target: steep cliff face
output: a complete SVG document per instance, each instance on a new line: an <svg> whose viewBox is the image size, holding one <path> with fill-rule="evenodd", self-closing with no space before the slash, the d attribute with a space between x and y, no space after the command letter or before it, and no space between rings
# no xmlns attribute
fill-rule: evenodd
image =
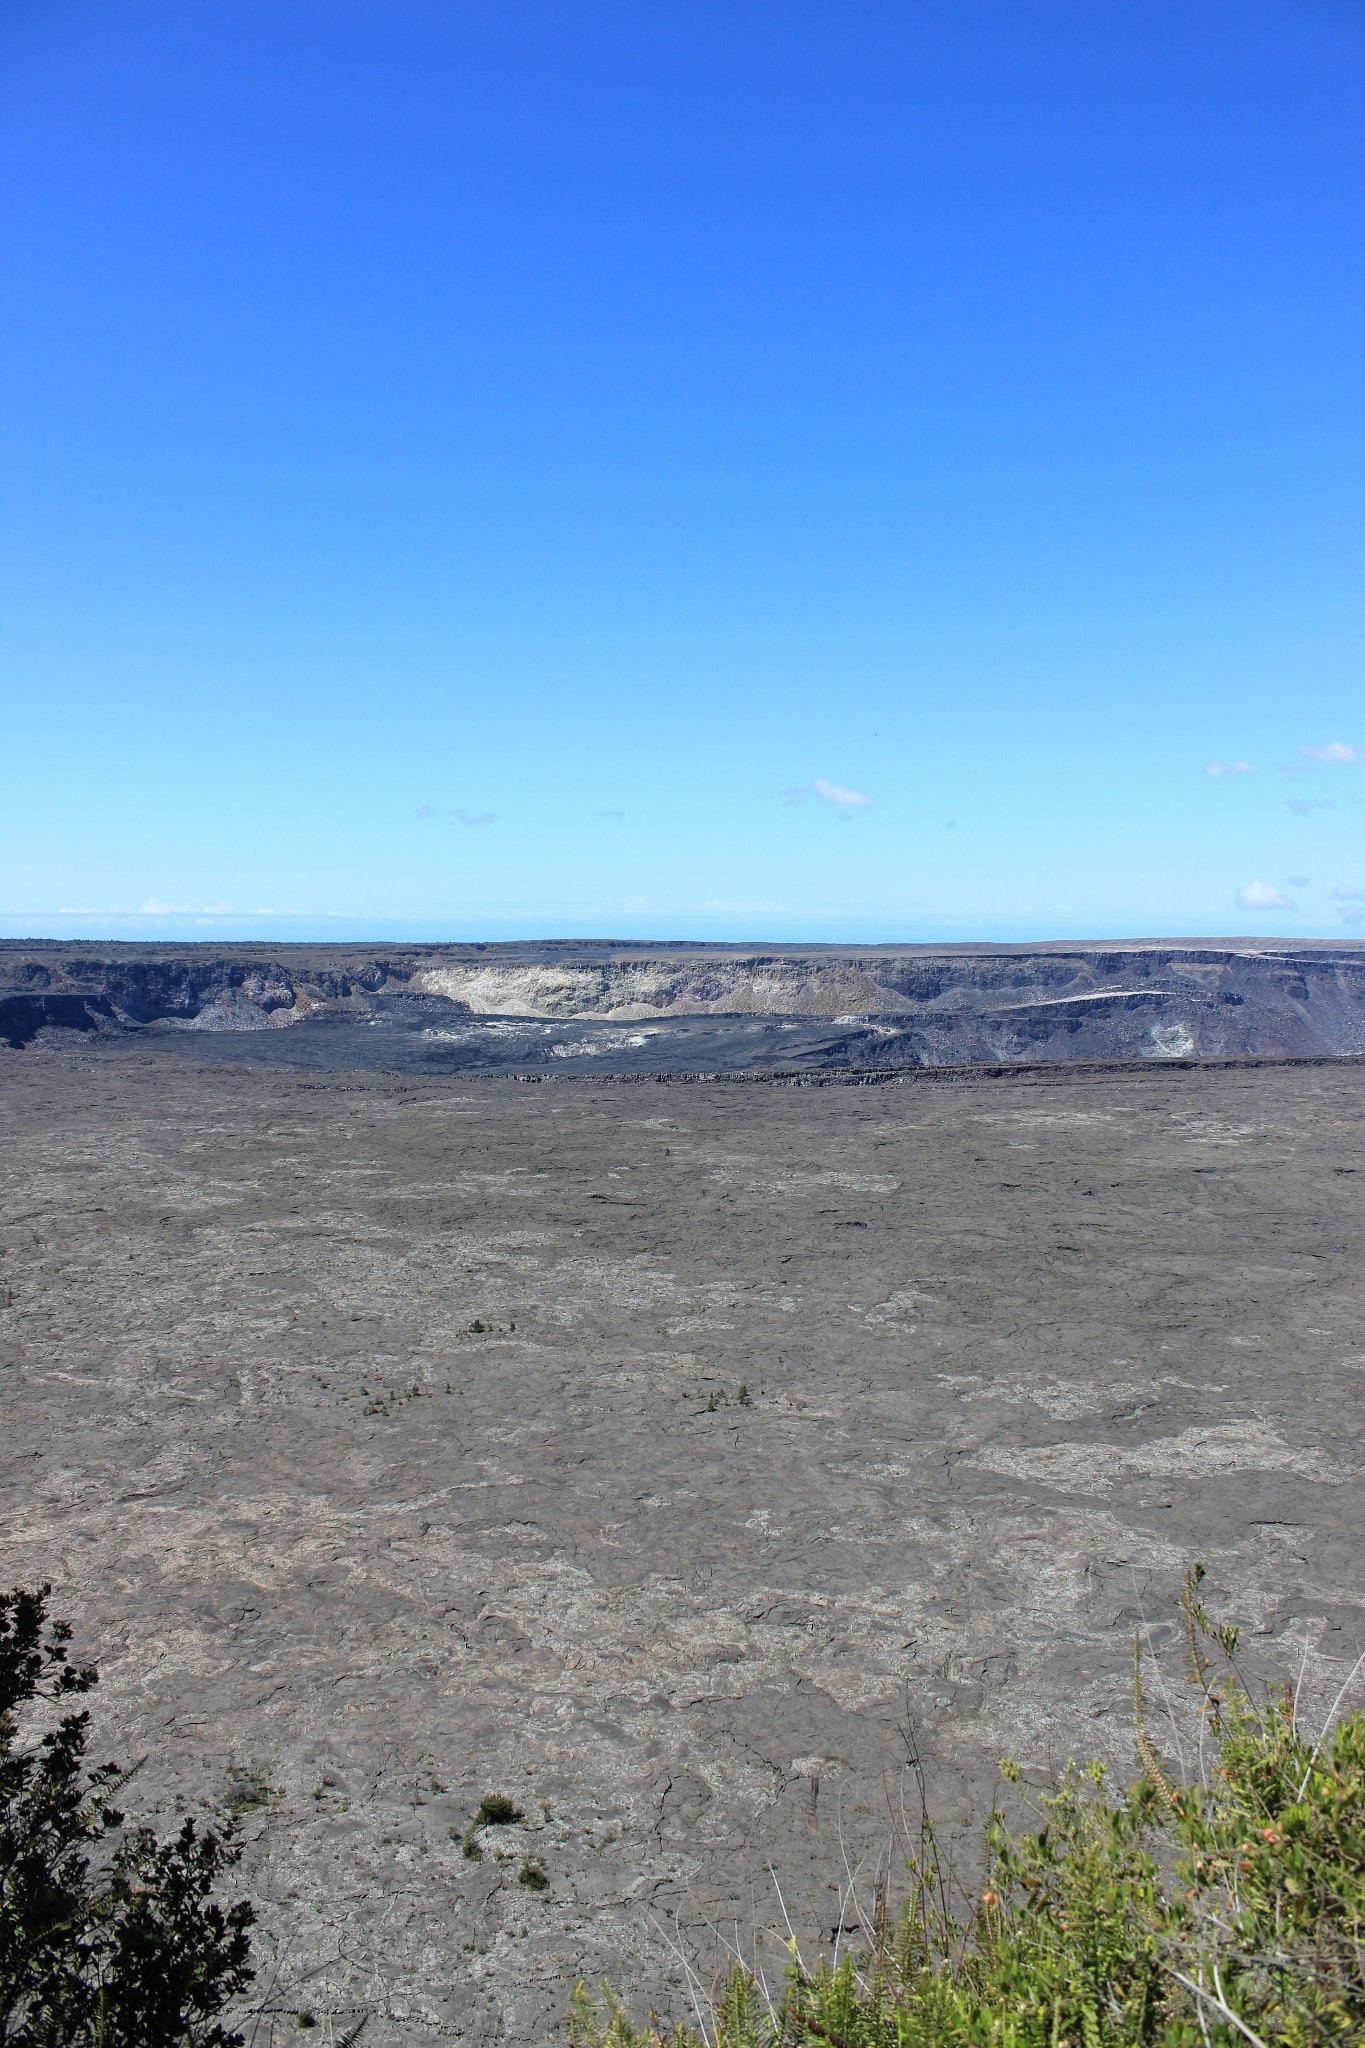
<svg viewBox="0 0 1365 2048"><path fill-rule="evenodd" d="M409 970L400 962L353 955L338 947L334 962L320 956L331 949L293 949L300 957L248 957L210 947L140 953L125 947L100 955L62 947L33 949L0 949L0 1038L14 1047L26 1043L46 1025L90 1031L158 1026L220 1031L249 1031L287 1026L327 1012L365 1014L366 997L390 985L404 986Z"/></svg>
<svg viewBox="0 0 1365 2048"><path fill-rule="evenodd" d="M588 946L424 947L372 953L341 947L290 947L267 957L243 948L0 947L0 1040L18 1049L46 1030L115 1033L274 1031L291 1027L377 1024L469 1048L470 1065L591 1057L596 1042L572 1032L579 1024L792 1018L809 1027L787 1045L773 1032L741 1064L927 1065L1036 1060L1365 1054L1365 945L1191 944L999 949L729 949ZM544 1020L569 1036L503 1033L501 1054L490 1052L499 1019ZM634 1067L649 1055L645 1037L629 1039ZM715 1059L727 1059L721 1032Z"/></svg>
<svg viewBox="0 0 1365 2048"><path fill-rule="evenodd" d="M660 1016L718 1015L813 1016L910 1015L954 989L982 993L996 985L1012 988L1066 989L1076 977L1076 962L1031 959L1007 963L934 961L761 954L745 957L691 961L666 956L629 958L607 963L528 963L517 961L434 964L415 969L413 987L462 1002L475 1015L515 1014L549 1017L639 1020Z"/></svg>
<svg viewBox="0 0 1365 2048"><path fill-rule="evenodd" d="M1008 1032L1050 1037L1063 1022L1088 1030L1090 1017L1119 1016L1135 1003L1153 1012L1175 1006L1222 1040L1232 1024L1209 1013L1244 1006L1333 1041L1359 1027L1365 986L1365 952L1272 954L1163 948L924 955L759 954L693 961L660 954L607 962L437 961L414 967L411 987L458 1002L472 1014L625 1020L707 1015L819 1017L848 1024L877 1019L930 1023L949 1034L968 1019L997 1018Z"/></svg>

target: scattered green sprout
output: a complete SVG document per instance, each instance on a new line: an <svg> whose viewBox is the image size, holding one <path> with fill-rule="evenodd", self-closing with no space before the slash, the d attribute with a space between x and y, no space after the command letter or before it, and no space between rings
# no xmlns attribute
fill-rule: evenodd
<svg viewBox="0 0 1365 2048"><path fill-rule="evenodd" d="M499 1793L484 1794L474 1817L474 1826L492 1825L501 1826L517 1824L525 1820L524 1812L509 1796Z"/></svg>
<svg viewBox="0 0 1365 2048"><path fill-rule="evenodd" d="M525 1817L523 1810L507 1795L500 1793L488 1793L483 1796L462 1837L463 1856L472 1861L482 1861L484 1852L477 1838L479 1829L488 1826L508 1826L521 1823Z"/></svg>

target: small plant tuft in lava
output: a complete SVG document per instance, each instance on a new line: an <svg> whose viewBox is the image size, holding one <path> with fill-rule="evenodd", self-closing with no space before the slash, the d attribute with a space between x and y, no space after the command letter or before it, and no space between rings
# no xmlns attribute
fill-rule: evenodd
<svg viewBox="0 0 1365 2048"><path fill-rule="evenodd" d="M484 1795L474 1817L474 1826L501 1826L517 1824L525 1819L524 1813L507 1794L490 1793Z"/></svg>

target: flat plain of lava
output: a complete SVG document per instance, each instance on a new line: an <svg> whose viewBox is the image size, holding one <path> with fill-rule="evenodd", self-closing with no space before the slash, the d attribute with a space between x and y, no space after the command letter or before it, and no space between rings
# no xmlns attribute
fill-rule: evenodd
<svg viewBox="0 0 1365 2048"><path fill-rule="evenodd" d="M859 1000L800 1014L762 1006L668 1014L646 973L543 949L404 951L7 947L0 958L15 1043L1 1046L0 1322L6 1582L54 1581L54 1603L101 1666L94 1752L146 1761L125 1803L161 1822L220 1800L242 1813L263 1997L284 2040L306 2010L332 2040L364 2012L374 2046L558 2039L572 1983L609 1973L638 2007L683 2014L677 1943L708 1973L736 1934L773 1966L785 1911L810 1948L829 1940L896 1836L912 1744L946 1833L965 1841L996 1795L1002 1753L1039 1786L1073 1754L1130 1770L1132 1634L1143 1624L1176 1692L1182 1665L1171 1606L1188 1565L1203 1561L1211 1606L1242 1621L1255 1669L1304 1673L1306 1711L1323 1712L1364 1643L1361 1250L1365 1068L1359 1045L1361 949L1210 946L1163 962L1053 949L980 952L879 1010L864 954ZM1107 1014L1138 1019L1128 1054L1070 1030L1081 1063L1017 1035L1020 1004L1071 1003L1128 977ZM979 1046L994 1064L863 1057L849 1043L874 1024ZM749 1062L647 1059L654 1024L665 1034L752 1032ZM510 1795L523 1821L465 1840L482 1795ZM690 961L733 1005L732 953ZM494 1023L525 1034L500 1071ZM550 1889L517 1882L530 1857Z"/></svg>

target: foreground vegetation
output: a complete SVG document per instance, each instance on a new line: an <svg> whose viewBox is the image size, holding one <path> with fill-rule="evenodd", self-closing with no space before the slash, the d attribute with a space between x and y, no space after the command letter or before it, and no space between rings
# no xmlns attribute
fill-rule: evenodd
<svg viewBox="0 0 1365 2048"><path fill-rule="evenodd" d="M881 1910L857 1953L806 1968L792 1943L784 1985L771 1995L760 1976L737 1961L718 1999L695 2001L694 2024L635 2023L609 1988L596 2000L579 1987L568 2032L576 2048L818 2048L1237 2048L1304 2048L1365 2041L1365 1713L1330 1724L1315 1741L1300 1725L1290 1690L1256 1704L1238 1669L1236 1631L1210 1625L1192 1573L1183 1598L1190 1680L1197 1689L1203 1768L1185 1783L1161 1759L1148 1735L1135 1650L1135 1730L1141 1774L1126 1790L1112 1789L1102 1767L1071 1768L1055 1792L1039 1800L1033 1829L1014 1833L997 1820L986 1829L983 1877L964 1901L944 1869L928 1819L907 1865L906 1895L898 1917Z"/></svg>
<svg viewBox="0 0 1365 2048"><path fill-rule="evenodd" d="M169 1841L144 1826L128 1826L117 1802L132 1773L111 1764L90 1768L85 1761L90 1715L72 1703L97 1684L97 1671L69 1659L70 1627L47 1617L47 1587L0 1596L0 2048L236 2048L243 2038L219 2019L251 1982L248 1930L256 1916L246 1900L224 1908L213 1894L239 1853L231 1825L200 1831L189 1818Z"/></svg>
<svg viewBox="0 0 1365 2048"><path fill-rule="evenodd" d="M1365 2043L1365 1713L1336 1718L1344 1689L1316 1740L1301 1724L1292 1690L1257 1703L1238 1666L1236 1631L1209 1624L1193 1572L1182 1597L1186 1647L1198 1711L1200 1769L1183 1778L1160 1757L1149 1736L1135 1648L1134 1717L1140 1775L1125 1791L1112 1788L1101 1765L1070 1769L1021 1833L994 1819L985 1832L980 1876L965 1895L941 1856L922 1796L919 1838L906 1856L903 1902L893 1914L882 1891L856 1951L807 1966L792 1943L779 1988L737 1960L717 1998L694 1997L692 2019L672 2027L634 2020L614 1992L576 1992L567 2030L572 2048L1119 2048L1302 2048ZM251 1904L221 1905L215 1895L239 1853L232 1822L200 1831L189 1819L169 1841L126 1823L116 1803L131 1773L85 1763L89 1716L75 1701L97 1683L96 1670L72 1663L66 1624L48 1620L45 1589L0 1596L0 2048L240 2048L250 1968ZM522 1818L510 1798L487 1794L464 1841L476 1858L478 1827ZM519 1882L543 1890L545 1874L528 1858Z"/></svg>

